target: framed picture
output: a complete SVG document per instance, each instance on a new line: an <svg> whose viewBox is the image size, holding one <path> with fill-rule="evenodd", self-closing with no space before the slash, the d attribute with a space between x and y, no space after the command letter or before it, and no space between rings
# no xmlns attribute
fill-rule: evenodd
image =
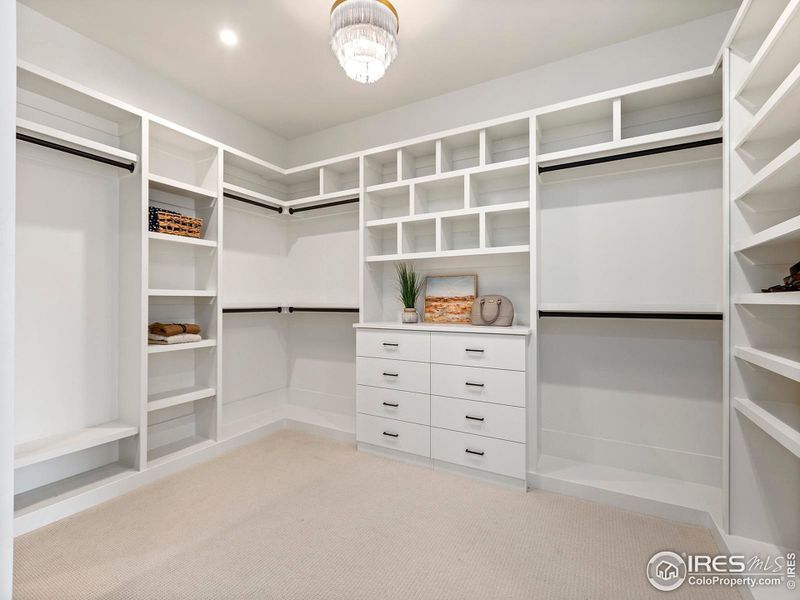
<svg viewBox="0 0 800 600"><path fill-rule="evenodd" d="M465 275L426 276L425 288L424 322L436 323L454 323L467 324L471 323L472 306L477 294L477 274Z"/></svg>

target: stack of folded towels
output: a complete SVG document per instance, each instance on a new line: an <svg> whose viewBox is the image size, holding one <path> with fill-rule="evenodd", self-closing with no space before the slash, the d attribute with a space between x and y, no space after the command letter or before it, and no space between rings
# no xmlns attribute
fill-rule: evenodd
<svg viewBox="0 0 800 600"><path fill-rule="evenodd" d="M203 340L200 334L201 330L200 325L189 323L188 324L160 323L156 322L149 325L149 334L148 339L150 344L175 344L197 342Z"/></svg>

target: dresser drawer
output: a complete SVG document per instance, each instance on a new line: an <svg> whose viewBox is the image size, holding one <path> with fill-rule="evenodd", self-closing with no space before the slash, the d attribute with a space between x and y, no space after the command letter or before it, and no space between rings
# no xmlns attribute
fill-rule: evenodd
<svg viewBox="0 0 800 600"><path fill-rule="evenodd" d="M370 444L428 457L430 456L430 428L427 426L363 414L357 414L356 425L356 433L357 441Z"/></svg>
<svg viewBox="0 0 800 600"><path fill-rule="evenodd" d="M431 428L431 455L434 459L521 479L526 478L525 467L525 444L434 428Z"/></svg>
<svg viewBox="0 0 800 600"><path fill-rule="evenodd" d="M383 388L370 387L358 385L356 393L357 412L426 425L430 425L430 396L426 394L415 393Z"/></svg>
<svg viewBox="0 0 800 600"><path fill-rule="evenodd" d="M430 358L430 332L412 332L389 330L357 330L357 356L428 362Z"/></svg>
<svg viewBox="0 0 800 600"><path fill-rule="evenodd" d="M431 333L431 362L436 363L469 366L475 366L522 371L526 370L526 338L522 336L515 336L490 334Z"/></svg>
<svg viewBox="0 0 800 600"><path fill-rule="evenodd" d="M357 384L376 387L428 394L430 390L430 365L425 363L375 358L357 357Z"/></svg>
<svg viewBox="0 0 800 600"><path fill-rule="evenodd" d="M525 441L526 422L525 417L525 409L516 407L459 399L434 396L430 399L431 407L431 425L441 428L482 435L521 443Z"/></svg>
<svg viewBox="0 0 800 600"><path fill-rule="evenodd" d="M436 364L431 364L431 393L435 395L516 406L525 406L525 373L518 371L510 371Z"/></svg>

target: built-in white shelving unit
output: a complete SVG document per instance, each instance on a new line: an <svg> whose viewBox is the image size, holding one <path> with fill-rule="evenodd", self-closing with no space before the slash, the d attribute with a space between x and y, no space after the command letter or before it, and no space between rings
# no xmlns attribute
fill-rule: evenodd
<svg viewBox="0 0 800 600"><path fill-rule="evenodd" d="M635 510L719 528L735 549L795 547L800 539L800 519L788 501L800 492L798 471L800 379L800 293L761 294L800 259L798 71L793 32L798 26L798 1L750 0L741 10L722 64L310 164L285 169L32 67L21 65L18 132L118 162L118 167L89 163L71 202L90 198L101 211L85 238L100 240L92 255L113 258L94 267L107 285L91 289L95 302L81 311L69 292L53 323L69 322L73 313L100 315L110 339L90 339L86 322L68 338L73 347L48 354L64 398L37 378L39 349L23 348L20 357L32 387L18 416L17 529L22 533L185 465L288 424L352 441L355 430L355 321L363 328L397 330L401 306L396 299L395 264L410 260L421 275L477 274L479 294L502 293L515 303L515 324L511 329L423 323L401 327L408 331L516 336L527 338L526 468L529 485L610 502ZM187 238L146 231L149 205L203 218L201 238ZM199 323L204 340L182 345L147 345L147 323L154 321ZM46 178L23 151L20 190L43 215ZM41 322L40 289L22 279L20 332ZM35 250L47 244L22 230L23 273L52 268ZM80 389L68 380L69 370L91 366L102 373L99 384ZM119 185L103 186L97 168L118 169ZM67 250L52 267L64 269L81 256ZM44 424L33 416L53 410Z"/></svg>
<svg viewBox="0 0 800 600"><path fill-rule="evenodd" d="M726 94L730 107L726 125L731 142L728 160L730 228L731 347L729 433L730 458L729 493L730 520L726 540L731 551L757 550L775 555L800 546L800 515L797 510L800 482L800 292L765 293L761 290L780 284L800 258L800 124L798 85L800 78L800 2L794 0L745 2L736 17L726 57L727 77Z"/></svg>

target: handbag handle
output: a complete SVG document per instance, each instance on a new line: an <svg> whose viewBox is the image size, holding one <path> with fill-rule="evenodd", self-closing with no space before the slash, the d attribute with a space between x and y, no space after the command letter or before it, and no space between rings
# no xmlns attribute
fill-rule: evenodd
<svg viewBox="0 0 800 600"><path fill-rule="evenodd" d="M480 301L480 315L483 322L490 325L494 323L499 317L500 313L500 306L502 301L499 297L497 300L497 307L495 316L491 319L487 319L484 314L484 309L486 301L484 297Z"/></svg>

